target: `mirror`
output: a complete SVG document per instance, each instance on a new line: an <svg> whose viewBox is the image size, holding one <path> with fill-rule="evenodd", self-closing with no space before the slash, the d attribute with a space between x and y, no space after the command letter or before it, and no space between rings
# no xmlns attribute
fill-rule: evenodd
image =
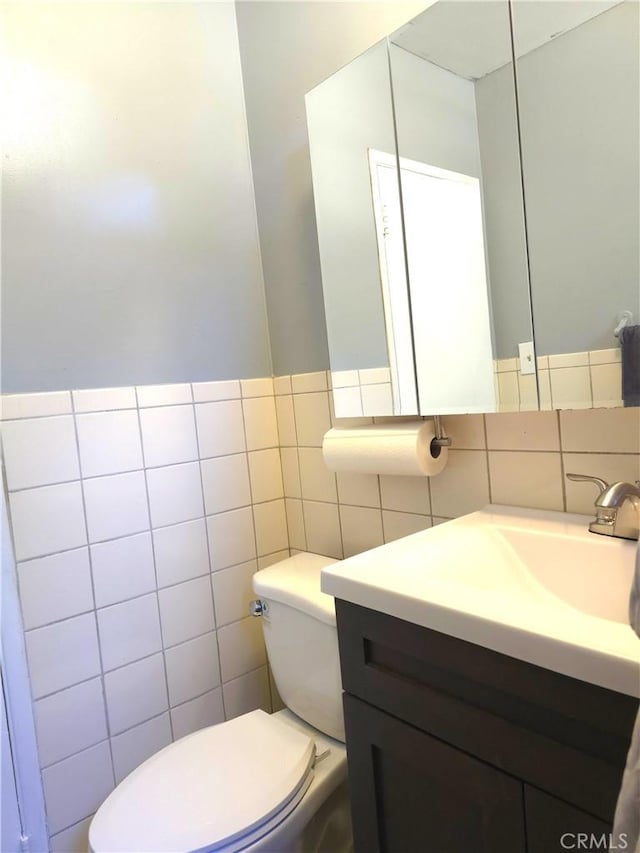
<svg viewBox="0 0 640 853"><path fill-rule="evenodd" d="M380 181L395 210L399 208L399 194L395 154L395 137L391 90L386 43L382 41L308 93L306 99L314 194L335 410L339 417L368 415L417 414L418 408L408 311L407 286L400 222L380 222L382 229L397 228L399 237L394 254L386 259L395 271L394 286L401 291L407 331L392 362L387 344L386 325L391 315L383 303L376 226L372 201L372 187L369 154L371 150L386 152L387 160L380 170ZM395 385L390 384L392 363L394 368Z"/></svg>
<svg viewBox="0 0 640 853"><path fill-rule="evenodd" d="M552 1L519 0L512 7L522 145L522 161L530 260L531 289L542 408L583 408L640 404L640 308L639 133L640 75L638 45L640 7L637 2ZM626 393L623 401L621 352L625 354ZM620 337L631 340L620 347ZM618 327L626 320L625 333Z"/></svg>
<svg viewBox="0 0 640 853"><path fill-rule="evenodd" d="M316 88L306 101L336 416L465 413L640 404L639 133L638 3L600 0L495 0L441 0Z"/></svg>
<svg viewBox="0 0 640 853"><path fill-rule="evenodd" d="M410 298L414 324L416 369L421 414L509 411L538 408L529 295L509 6L507 0L488 2L438 2L388 38L399 157ZM499 69L501 78L497 87L486 83ZM500 103L500 122L495 122L494 98ZM519 364L519 345L530 358Z"/></svg>
<svg viewBox="0 0 640 853"><path fill-rule="evenodd" d="M307 94L307 114L335 409L338 417L513 411L538 408L528 283L508 0L481 2L439 2ZM498 67L506 67L512 76L499 92L504 108L500 129L484 119L482 78ZM519 344L523 344L523 370L519 370ZM492 246L508 246L506 254Z"/></svg>

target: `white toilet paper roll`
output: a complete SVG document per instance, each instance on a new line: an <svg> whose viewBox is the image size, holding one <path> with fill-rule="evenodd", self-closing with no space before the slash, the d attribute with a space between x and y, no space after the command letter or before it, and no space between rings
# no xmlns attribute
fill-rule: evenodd
<svg viewBox="0 0 640 853"><path fill-rule="evenodd" d="M405 422L397 425L374 425L357 428L335 428L328 431L323 438L323 457L326 464L331 470L375 474L423 476L435 476L443 470L447 461L447 448L431 444L435 436L432 421Z"/></svg>

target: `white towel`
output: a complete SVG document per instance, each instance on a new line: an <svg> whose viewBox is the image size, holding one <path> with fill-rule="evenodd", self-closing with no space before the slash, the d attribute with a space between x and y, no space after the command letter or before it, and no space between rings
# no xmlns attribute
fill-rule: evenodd
<svg viewBox="0 0 640 853"><path fill-rule="evenodd" d="M626 850L630 853L640 853L640 712L636 719L616 809L610 851ZM631 626L640 638L640 541L636 556L636 565L629 603L629 617Z"/></svg>

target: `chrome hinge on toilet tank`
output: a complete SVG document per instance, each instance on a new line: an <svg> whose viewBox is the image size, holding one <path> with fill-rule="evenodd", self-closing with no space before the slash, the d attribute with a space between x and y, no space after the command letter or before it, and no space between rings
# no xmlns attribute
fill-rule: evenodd
<svg viewBox="0 0 640 853"><path fill-rule="evenodd" d="M266 615L268 611L268 604L264 602L259 599L257 599L250 602L249 607L249 615L256 617Z"/></svg>

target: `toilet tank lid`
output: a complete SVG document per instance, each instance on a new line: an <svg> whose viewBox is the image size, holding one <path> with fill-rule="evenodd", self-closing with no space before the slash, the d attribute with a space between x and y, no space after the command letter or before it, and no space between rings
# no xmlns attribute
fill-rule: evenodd
<svg viewBox="0 0 640 853"><path fill-rule="evenodd" d="M305 552L284 560L257 572L253 577L253 589L260 596L292 607L332 626L336 625L334 599L320 590L320 575L321 569L338 561L326 556Z"/></svg>

